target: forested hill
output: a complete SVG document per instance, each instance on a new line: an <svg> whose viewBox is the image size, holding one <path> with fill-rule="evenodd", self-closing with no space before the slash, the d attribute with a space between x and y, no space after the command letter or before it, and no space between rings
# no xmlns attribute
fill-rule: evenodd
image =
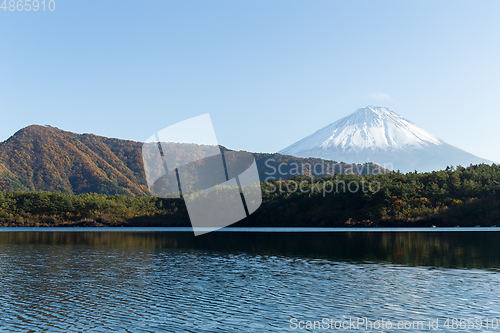
<svg viewBox="0 0 500 333"><path fill-rule="evenodd" d="M141 153L141 143L107 138L89 134L80 135L51 127L33 125L22 129L0 145L0 186L2 190L48 191L74 194L92 192L107 194L145 195L148 191L144 176Z"/></svg>
<svg viewBox="0 0 500 333"><path fill-rule="evenodd" d="M93 192L103 194L122 194L130 196L141 196L149 194L145 178L141 153L142 143L138 142L103 137L91 134L76 134L48 126L31 125L20 130L7 140L0 144L0 190L45 191L76 194ZM320 176L333 170L323 169L318 164L332 165L331 161L301 158L277 154L255 154L261 180L293 177L299 167L300 174ZM350 170L354 173L364 174L380 168L372 164L361 165L337 164L335 172ZM307 165L317 166L316 171ZM281 173L276 170L281 163Z"/></svg>

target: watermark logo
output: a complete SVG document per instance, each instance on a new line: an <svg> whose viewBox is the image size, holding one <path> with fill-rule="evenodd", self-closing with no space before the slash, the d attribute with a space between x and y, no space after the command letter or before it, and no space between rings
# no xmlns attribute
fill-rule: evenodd
<svg viewBox="0 0 500 333"><path fill-rule="evenodd" d="M183 198L185 202L195 236L228 226L248 216L257 210L262 202L262 197L259 176L255 159L251 153L244 152L222 151L219 147L209 114L204 114L178 123L168 127L151 136L143 145L142 152L145 171L148 187L153 196L168 198Z"/></svg>
<svg viewBox="0 0 500 333"><path fill-rule="evenodd" d="M365 194L374 194L380 191L381 187L380 182L375 179L366 177L374 176L385 173L390 170L381 167L377 165L367 164L362 165L332 162L322 160L313 164L306 162L299 163L295 162L290 163L284 162L277 164L275 159L266 159L265 164L266 168L264 172L265 178L264 182L268 185L264 190L268 193L285 193L292 194L297 192L303 194L312 193L322 193L323 197L331 193L356 193L361 192ZM339 179L339 175L343 176L354 175L354 179L350 179L345 177ZM316 177L324 177L317 180ZM298 178L291 178L298 176Z"/></svg>

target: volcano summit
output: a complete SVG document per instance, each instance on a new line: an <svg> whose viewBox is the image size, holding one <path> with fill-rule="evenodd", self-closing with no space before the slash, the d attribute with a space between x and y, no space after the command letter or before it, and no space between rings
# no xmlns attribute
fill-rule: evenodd
<svg viewBox="0 0 500 333"><path fill-rule="evenodd" d="M387 168L407 172L413 171L424 172L443 169L449 166L465 166L482 163L491 164L492 162L478 157L451 145L400 116L388 108L368 106L369 107L359 109L352 114L337 121L300 140L278 153L300 157L313 157L352 163L360 163L373 162Z"/></svg>

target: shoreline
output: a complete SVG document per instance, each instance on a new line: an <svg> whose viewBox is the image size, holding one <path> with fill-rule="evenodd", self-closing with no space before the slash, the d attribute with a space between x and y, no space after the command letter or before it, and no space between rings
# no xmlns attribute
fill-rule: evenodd
<svg viewBox="0 0 500 333"><path fill-rule="evenodd" d="M495 232L500 231L500 227L391 227L363 227L359 228L351 227L296 227L292 228L286 227L227 227L214 230L209 227L198 227L194 228L190 227L0 227L0 232L85 232L170 232L191 233L193 230L202 231L236 233L326 233L377 232L472 232Z"/></svg>

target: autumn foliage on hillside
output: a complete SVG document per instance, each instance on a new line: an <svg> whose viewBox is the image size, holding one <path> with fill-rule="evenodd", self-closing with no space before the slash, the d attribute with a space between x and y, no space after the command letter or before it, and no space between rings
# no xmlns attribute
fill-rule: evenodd
<svg viewBox="0 0 500 333"><path fill-rule="evenodd" d="M119 194L129 196L149 196L142 158L142 143L99 136L91 134L76 134L48 126L31 125L20 130L7 140L0 143L0 190L19 191L45 191L70 194L93 193L110 195ZM321 164L335 165L338 170L351 168L354 173L363 174L380 168L376 165L369 163L365 165L335 164L330 161L312 158L307 159L277 154L254 154L261 179L264 180L269 172L281 166L282 173L274 175L275 179L291 178L297 173L290 172L294 165L298 166L301 175L323 176L327 174L321 172L319 167L314 170L313 166ZM179 145L176 152L170 152L183 158L186 154L197 154L196 145Z"/></svg>
<svg viewBox="0 0 500 333"><path fill-rule="evenodd" d="M94 192L103 194L146 195L147 190L140 152L140 143L107 138L88 134L80 135L60 130L56 128L32 125L21 130L0 145L0 190L45 191L73 194Z"/></svg>

